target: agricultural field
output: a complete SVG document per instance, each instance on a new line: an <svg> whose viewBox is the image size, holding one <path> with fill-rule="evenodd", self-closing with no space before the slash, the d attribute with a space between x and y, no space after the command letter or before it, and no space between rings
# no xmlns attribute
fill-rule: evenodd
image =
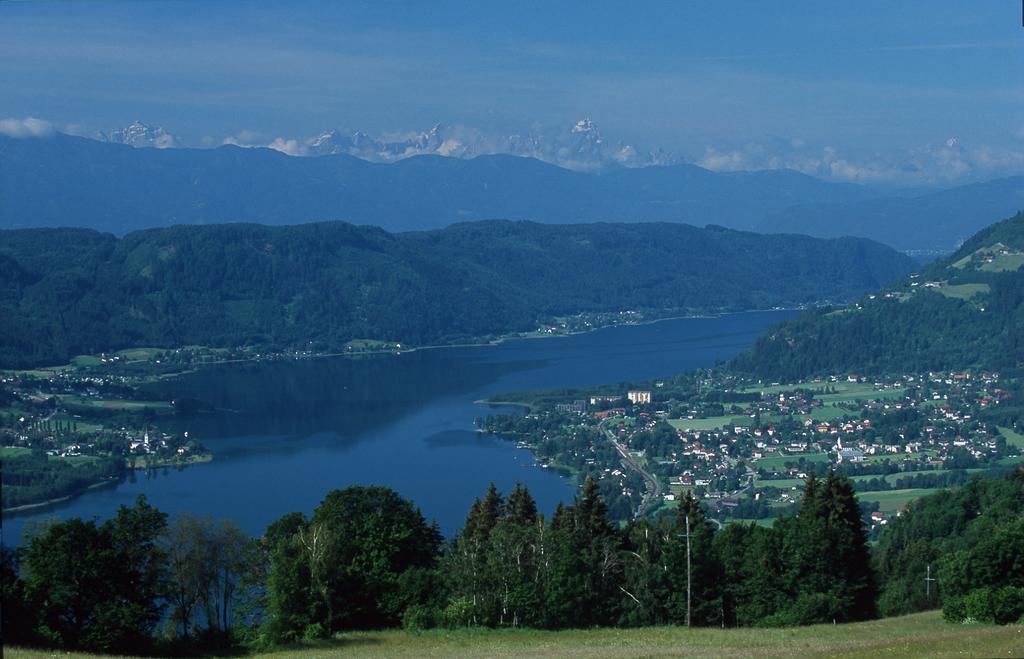
<svg viewBox="0 0 1024 659"><path fill-rule="evenodd" d="M971 283L955 285L944 284L936 290L944 296L957 299L968 300L976 295L990 292L990 285L982 283Z"/></svg>
<svg viewBox="0 0 1024 659"><path fill-rule="evenodd" d="M876 479L882 479L891 485L895 484L901 478L911 478L921 475L929 475L943 473L943 470L917 470L900 472L886 475L873 474L849 476L850 481L856 482L864 482ZM806 480L797 478L777 479L766 479L756 478L755 483L755 488L773 487L781 489L789 489L793 487L802 488ZM874 500L874 495L883 493L866 492L857 494L861 498L867 500ZM982 468L965 470L970 474L980 473L987 470Z"/></svg>
<svg viewBox="0 0 1024 659"><path fill-rule="evenodd" d="M851 476L850 480L856 482L868 481L877 478L881 478L891 484L902 478L911 478L915 476L943 473L943 470L917 470L913 471L899 472L883 476L881 475L865 475ZM980 473L986 471L984 468L966 469L967 473Z"/></svg>
<svg viewBox="0 0 1024 659"><path fill-rule="evenodd" d="M50 457L51 460L59 460L65 462L74 466L78 466L96 462L102 459L96 456L86 455L80 455L76 456L56 457ZM6 460L27 455L31 455L33 449L22 447L0 447L0 460Z"/></svg>
<svg viewBox="0 0 1024 659"><path fill-rule="evenodd" d="M152 358L158 353L164 350L157 348L135 348L118 351L117 355L129 361L137 361L148 360Z"/></svg>
<svg viewBox="0 0 1024 659"><path fill-rule="evenodd" d="M688 430L712 430L720 428L724 426L742 426L746 427L752 425L752 419L745 416L729 416L710 417L703 419L671 419L667 422L674 428Z"/></svg>
<svg viewBox="0 0 1024 659"><path fill-rule="evenodd" d="M981 265L978 270L988 272L1003 272L1019 270L1024 264L1024 254L1020 253L1012 253L1010 254L994 256L992 261Z"/></svg>
<svg viewBox="0 0 1024 659"><path fill-rule="evenodd" d="M809 382L802 384L775 384L767 386L756 385L737 390L743 393L752 393L773 394L791 392L799 389L814 392L818 398L827 392L840 394L855 393L867 394L875 390L872 383L839 381L835 382Z"/></svg>
<svg viewBox="0 0 1024 659"><path fill-rule="evenodd" d="M60 398L67 404L98 408L112 410L139 410L147 408L160 409L167 409L171 407L169 403L165 401L148 401L116 399L96 399L74 395L64 395Z"/></svg>
<svg viewBox="0 0 1024 659"><path fill-rule="evenodd" d="M991 261L981 263L978 269L985 272L1005 272L1019 270L1024 263L1024 253L1016 252L1010 252L1008 248L1000 242L989 247L980 249L973 253L953 263L953 268L964 269L976 255L982 257L991 257ZM1009 253L1003 254L1004 249Z"/></svg>
<svg viewBox="0 0 1024 659"><path fill-rule="evenodd" d="M824 407L813 408L810 412L809 416L815 421L831 421L842 418L848 415L852 417L858 418L862 415L857 411L852 411L840 407L830 406L822 406Z"/></svg>
<svg viewBox="0 0 1024 659"><path fill-rule="evenodd" d="M917 488L915 489L907 489L860 493L858 496L862 502L878 502L880 511L892 513L902 509L911 501L942 490L944 488Z"/></svg>
<svg viewBox="0 0 1024 659"><path fill-rule="evenodd" d="M998 427L1000 434L1006 439L1007 443L1012 445L1024 451L1024 434L1019 433L1008 427Z"/></svg>
<svg viewBox="0 0 1024 659"><path fill-rule="evenodd" d="M737 518L730 518L725 522L728 524L753 524L764 527L772 527L776 519L773 516L768 518L753 519Z"/></svg>
<svg viewBox="0 0 1024 659"><path fill-rule="evenodd" d="M793 487L802 488L806 480L797 478L783 479L765 479L757 478L755 481L755 488L759 489L767 487L772 487L784 490L788 490Z"/></svg>
<svg viewBox="0 0 1024 659"><path fill-rule="evenodd" d="M829 462L830 458L828 454L824 453L800 453L796 454L776 455L762 458L751 463L756 468L760 468L769 471L779 471L785 468L785 462L791 462L796 463L802 458L808 462Z"/></svg>
<svg viewBox="0 0 1024 659"><path fill-rule="evenodd" d="M0 447L0 460L12 459L17 457L31 454L32 449L23 447Z"/></svg>
<svg viewBox="0 0 1024 659"><path fill-rule="evenodd" d="M815 400L820 400L823 404L827 405L831 403L848 402L854 402L860 400L886 400L901 399L905 397L906 393L906 389L893 389L877 391L872 388L867 391L850 391L837 393L819 394L815 396Z"/></svg>

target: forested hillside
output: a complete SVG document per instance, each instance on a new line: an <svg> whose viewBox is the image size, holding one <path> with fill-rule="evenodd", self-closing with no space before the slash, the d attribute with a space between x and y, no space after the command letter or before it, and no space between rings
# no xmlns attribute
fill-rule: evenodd
<svg viewBox="0 0 1024 659"><path fill-rule="evenodd" d="M1024 474L1018 473L1005 479L995 480L975 479L962 488L951 491L945 490L918 500L882 534L873 555L880 587L879 612L883 615L895 615L934 608L941 603L946 617L953 623L969 619L1001 623L1012 622L1024 615ZM936 579L930 587L924 580L925 575Z"/></svg>
<svg viewBox="0 0 1024 659"><path fill-rule="evenodd" d="M444 230L399 234L339 222L283 227L252 225L180 226L136 232L122 239L82 228L0 231L0 366L17 366L61 362L74 355L138 346L244 345L311 350L339 349L348 340L366 338L422 345L535 329L539 321L559 314L637 309L701 312L731 311L847 300L908 272L913 262L889 248L863 239L823 240L791 235L766 236L717 228L700 229L680 224L543 225L525 222L494 221L456 225Z"/></svg>
<svg viewBox="0 0 1024 659"><path fill-rule="evenodd" d="M1024 212L977 233L951 256L847 308L813 310L783 324L761 337L750 351L738 357L732 364L739 370L772 379L802 378L810 375L851 371L872 373L973 368L1006 369L1024 366Z"/></svg>

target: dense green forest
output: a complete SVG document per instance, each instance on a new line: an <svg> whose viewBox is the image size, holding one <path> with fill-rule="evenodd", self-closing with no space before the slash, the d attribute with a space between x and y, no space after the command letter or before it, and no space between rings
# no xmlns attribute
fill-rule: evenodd
<svg viewBox="0 0 1024 659"><path fill-rule="evenodd" d="M735 523L716 530L697 501L687 496L676 511L619 527L611 522L596 483L589 479L570 506L562 505L545 520L528 491L518 485L506 498L493 487L472 505L462 531L447 542L410 501L383 487L354 487L330 492L310 517L293 512L272 523L261 538L249 541L234 524L180 515L171 522L142 498L104 523L72 519L43 528L19 551L3 550L4 642L106 652L187 654L261 648L358 629L486 626L547 628L628 627L671 624L702 626L775 626L863 620L886 614L942 607L949 621L1014 622L1024 613L1024 472L999 480L975 480L960 490L940 492L917 502L883 534L876 549L869 548L858 501L849 479L831 472L821 479L809 477L797 514L778 518L771 527ZM937 582L924 582L930 564Z"/></svg>
<svg viewBox="0 0 1024 659"><path fill-rule="evenodd" d="M735 369L769 379L795 379L817 374L855 371L872 373L976 368L997 370L1021 368L1024 362L1024 212L977 233L953 255L878 293L862 298L857 304L840 310L816 309L786 322L762 336L750 351L733 360Z"/></svg>
<svg viewBox="0 0 1024 659"><path fill-rule="evenodd" d="M954 622L972 619L1004 624L1019 619L1024 613L1024 472L1019 471L1007 478L998 480L974 479L960 489L943 491L911 502L907 511L882 533L873 555L880 591L878 605L881 615L895 615L942 606L945 616ZM929 564L935 581L930 587L925 580Z"/></svg>
<svg viewBox="0 0 1024 659"><path fill-rule="evenodd" d="M490 221L455 225L444 230L399 234L339 222L283 227L244 225L181 226L132 233L122 239L80 228L0 231L0 366L12 367L65 362L72 356L137 346L173 347L194 344L222 347L248 345L270 349L337 350L351 339L382 339L416 345L457 341L537 328L544 319L583 312L643 309L684 313L731 311L847 300L908 272L911 260L882 245L861 239L822 240L790 235L765 236L723 229L671 224L544 225L525 222Z"/></svg>

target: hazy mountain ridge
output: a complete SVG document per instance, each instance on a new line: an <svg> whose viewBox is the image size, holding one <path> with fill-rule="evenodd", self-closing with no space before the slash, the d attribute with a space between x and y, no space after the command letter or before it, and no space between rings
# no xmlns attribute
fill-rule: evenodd
<svg viewBox="0 0 1024 659"><path fill-rule="evenodd" d="M58 134L29 140L0 137L0 228L79 226L120 234L157 226L235 222L293 224L334 219L379 226L394 231L440 228L456 222L495 218L524 219L546 223L667 221L774 232L809 233L826 237L858 234L905 249L950 249L990 218L1015 212L1024 202L1024 178L1016 177L908 198L903 196L879 198L879 190L853 184L827 182L793 171L715 172L690 164L609 170L601 175L573 171L530 158L496 154L468 159L438 156L416 156L389 163L373 163L345 154L300 159L266 148L169 149L139 148Z"/></svg>
<svg viewBox="0 0 1024 659"><path fill-rule="evenodd" d="M821 240L799 236L773 236L672 224L543 225L534 223L498 221L460 224L444 230L399 234L337 222L281 227L254 225L181 226L135 232L122 239L82 228L0 231L0 269L19 274L0 281L0 362L9 366L61 361L73 355L134 346L255 345L323 350L337 349L353 338L376 338L415 344L446 342L536 328L541 320L556 314L634 309L667 309L705 313L808 304L849 298L909 271L913 262L887 247L860 239Z"/></svg>
<svg viewBox="0 0 1024 659"><path fill-rule="evenodd" d="M421 155L389 164L372 163L345 155L295 159L270 149L245 149L229 146L213 149L140 149L57 134L50 138L26 139L0 138L0 190L6 202L0 208L0 226L11 229L44 226L80 226L122 234L142 228L185 223L216 223L234 221L285 224L337 219L398 230L439 228L455 222L499 217L553 223L599 221L666 221L751 228L767 213L799 203L870 198L872 192L857 185L829 183L790 171L716 173L691 165L616 170L600 176L567 170L533 159L502 155L482 156L469 160Z"/></svg>
<svg viewBox="0 0 1024 659"><path fill-rule="evenodd" d="M994 217L1004 217L1024 207L1024 176L1015 176L907 197L888 197L831 204L798 205L770 215L758 225L758 230L798 232L821 237L848 235L875 238L900 249L950 250L982 227Z"/></svg>

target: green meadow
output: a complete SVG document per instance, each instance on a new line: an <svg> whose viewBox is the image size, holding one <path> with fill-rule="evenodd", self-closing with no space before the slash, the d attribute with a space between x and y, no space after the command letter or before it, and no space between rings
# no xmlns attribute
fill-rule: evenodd
<svg viewBox="0 0 1024 659"><path fill-rule="evenodd" d="M414 632L398 630L343 633L330 640L302 643L259 655L272 658L367 657L582 657L591 658L646 657L1007 657L1024 657L1024 626L957 625L944 622L938 611L859 623L770 629L731 629L668 627L552 631L521 629L467 629ZM72 653L39 651L7 647L4 654L11 659L33 659L58 656L95 656Z"/></svg>

